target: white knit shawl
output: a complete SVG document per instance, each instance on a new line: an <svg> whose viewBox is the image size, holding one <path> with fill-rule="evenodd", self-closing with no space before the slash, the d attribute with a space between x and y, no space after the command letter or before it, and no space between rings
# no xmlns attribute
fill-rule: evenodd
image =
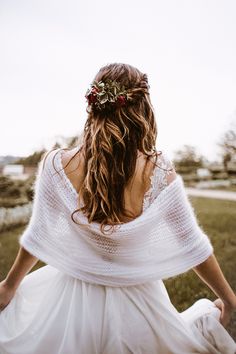
<svg viewBox="0 0 236 354"><path fill-rule="evenodd" d="M110 235L102 235L99 223L93 222L89 224L86 217L80 212L76 213L75 220L88 226L86 227L74 223L71 218L71 214L78 206L76 191L62 168L61 153L60 148L51 152L40 162L34 187L34 198L32 215L29 223L19 240L20 244L30 253L46 263L72 276L91 283L101 284L111 286L124 286L140 284L155 279L165 279L187 271L206 260L213 252L213 247L208 237L199 225L193 208L187 196L182 178L178 173L173 181L162 190L151 205L137 218L129 222L119 225L118 229ZM53 166L53 160L56 168L60 173L56 172ZM42 168L45 159L44 170Z"/></svg>

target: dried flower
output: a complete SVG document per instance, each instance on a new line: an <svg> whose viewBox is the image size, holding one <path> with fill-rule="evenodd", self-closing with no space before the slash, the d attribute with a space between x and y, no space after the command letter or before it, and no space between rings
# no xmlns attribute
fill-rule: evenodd
<svg viewBox="0 0 236 354"><path fill-rule="evenodd" d="M126 104L126 99L124 95L121 95L117 97L117 99L118 103L122 106Z"/></svg>
<svg viewBox="0 0 236 354"><path fill-rule="evenodd" d="M106 82L100 81L99 82L95 81L91 84L91 88L87 90L85 97L86 97L89 106L93 105L97 107L98 109L102 109L106 107L108 103L109 104L122 106L126 104L127 98L127 91L124 86L121 86L117 81L107 80Z"/></svg>

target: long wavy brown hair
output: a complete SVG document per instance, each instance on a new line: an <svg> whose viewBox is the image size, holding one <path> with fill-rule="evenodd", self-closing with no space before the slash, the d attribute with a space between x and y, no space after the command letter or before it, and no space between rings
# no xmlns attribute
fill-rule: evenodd
<svg viewBox="0 0 236 354"><path fill-rule="evenodd" d="M114 80L124 86L127 90L129 98L125 105L108 107L101 110L95 109L88 111L88 116L84 128L81 147L79 151L83 153L85 166L83 182L78 194L83 205L79 207L72 214L72 220L75 221L73 217L76 212L81 211L87 216L89 223L95 221L101 223L101 230L104 234L106 226L113 229L115 225L122 224L121 218L125 216L132 218L131 213L126 210L124 204L124 191L126 186L134 174L136 166L138 151L147 156L147 161L153 156L157 156L156 146L157 128L153 108L150 97L148 78L146 74L141 72L136 68L130 65L121 63L112 63L101 68L93 80L100 81Z"/></svg>

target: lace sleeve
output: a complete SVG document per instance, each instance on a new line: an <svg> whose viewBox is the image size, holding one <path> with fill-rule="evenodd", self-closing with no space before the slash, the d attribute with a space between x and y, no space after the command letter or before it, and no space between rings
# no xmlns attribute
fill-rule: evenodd
<svg viewBox="0 0 236 354"><path fill-rule="evenodd" d="M147 192L144 197L143 208L144 209L150 205L157 196L168 184L167 180L167 176L171 174L175 169L175 167L173 161L169 158L167 153L162 151L161 151L159 155L157 156L156 165L150 178L151 180L151 186L149 190Z"/></svg>
<svg viewBox="0 0 236 354"><path fill-rule="evenodd" d="M168 185L167 178L167 176L174 172L174 164L166 152L161 151L161 154L157 156L156 166L153 173L152 180L153 194L157 194L162 190Z"/></svg>

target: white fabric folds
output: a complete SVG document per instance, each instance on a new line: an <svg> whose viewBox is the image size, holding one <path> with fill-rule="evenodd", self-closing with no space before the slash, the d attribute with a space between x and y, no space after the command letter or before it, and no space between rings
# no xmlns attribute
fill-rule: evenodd
<svg viewBox="0 0 236 354"><path fill-rule="evenodd" d="M132 221L121 225L112 234L106 235L101 233L99 224L95 222L89 224L86 217L79 211L74 216L75 220L87 226L84 226L74 223L71 217L72 212L78 208L77 193L62 168L61 149L57 149L50 152L40 163L37 174L34 188L35 192L32 215L29 223L20 238L19 242L26 250L44 262L74 277L91 283L112 286L125 286L141 284L153 279L165 279L183 273L206 260L213 252L213 247L208 237L198 223L194 210L187 196L182 178L179 174L156 198L150 206L138 217Z"/></svg>

